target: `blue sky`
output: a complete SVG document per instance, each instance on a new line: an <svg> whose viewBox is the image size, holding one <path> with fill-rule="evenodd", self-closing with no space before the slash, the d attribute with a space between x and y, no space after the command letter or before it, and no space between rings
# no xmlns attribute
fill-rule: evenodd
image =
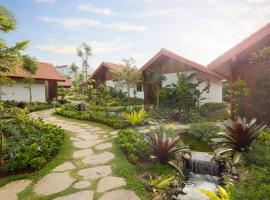
<svg viewBox="0 0 270 200"><path fill-rule="evenodd" d="M123 57L134 57L139 67L147 61L163 47L171 50L178 54L205 65L253 32L270 21L270 0L148 0L0 0L2 4L16 15L19 28L11 33L0 35L11 44L21 40L30 40L30 44L26 52L41 61L48 62L58 65L70 64L74 61L80 65L75 49L84 41L93 47L93 55L90 60L91 72L103 61L120 63Z"/></svg>

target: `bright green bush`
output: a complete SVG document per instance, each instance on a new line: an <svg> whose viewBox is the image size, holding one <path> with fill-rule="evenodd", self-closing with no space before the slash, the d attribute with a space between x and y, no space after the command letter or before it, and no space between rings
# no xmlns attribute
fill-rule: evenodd
<svg viewBox="0 0 270 200"><path fill-rule="evenodd" d="M32 112L45 109L53 108L53 104L49 102L48 103L42 102L32 102L31 104L26 102L24 103L28 104L26 106L30 113L31 112ZM5 101L4 100L3 105L5 108L9 108L16 107L20 102L13 100L7 100L9 101Z"/></svg>
<svg viewBox="0 0 270 200"><path fill-rule="evenodd" d="M270 198L270 178L269 180L270 175L270 171L267 167L250 166L249 169L249 173L247 177L239 182L235 183L230 189L231 198L234 200L269 200Z"/></svg>
<svg viewBox="0 0 270 200"><path fill-rule="evenodd" d="M143 108L137 112L135 111L133 111L129 113L123 113L123 115L132 126L135 126L140 125L144 123L146 117L146 113Z"/></svg>
<svg viewBox="0 0 270 200"><path fill-rule="evenodd" d="M205 142L210 142L213 138L217 137L217 133L221 132L223 130L219 126L214 123L208 122L202 122L204 123L199 123L191 124L189 131L189 134L193 135L194 137L199 139Z"/></svg>
<svg viewBox="0 0 270 200"><path fill-rule="evenodd" d="M123 128L128 127L128 123L125 120L121 115L115 113L111 113L98 111L76 111L69 107L65 106L64 107L58 108L54 111L58 114L67 117L82 120L86 120L98 122L111 126L115 128Z"/></svg>
<svg viewBox="0 0 270 200"><path fill-rule="evenodd" d="M52 158L59 149L61 145L64 135L64 131L55 125L47 124L40 120L30 119L26 114L20 113L14 118L4 121L3 126L3 130L5 137L7 141L5 152L5 157L7 160L8 167L6 168L9 170L15 170L29 168L39 168L43 166L46 162Z"/></svg>
<svg viewBox="0 0 270 200"><path fill-rule="evenodd" d="M122 130L118 132L117 140L120 145L121 148L127 156L130 162L133 163L137 163L138 160L147 157L149 151L149 147L147 142L144 139L139 133L132 129L125 129L127 130Z"/></svg>

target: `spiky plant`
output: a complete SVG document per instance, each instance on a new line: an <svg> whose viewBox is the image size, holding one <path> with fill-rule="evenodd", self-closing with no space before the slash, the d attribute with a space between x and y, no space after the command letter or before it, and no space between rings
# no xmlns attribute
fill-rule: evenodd
<svg viewBox="0 0 270 200"><path fill-rule="evenodd" d="M238 120L236 121L228 120L224 125L227 131L228 132L224 132L218 133L218 136L220 137L212 139L213 141L221 144L221 147L215 151L215 153L221 155L225 158L228 157L233 157L233 160L236 164L240 160L243 152L248 152L252 143L266 127L266 125L262 124L258 125L256 122L256 119L252 119L249 123L247 122L246 118L238 118Z"/></svg>
<svg viewBox="0 0 270 200"><path fill-rule="evenodd" d="M85 111L85 104L82 102L76 105L76 110L79 111Z"/></svg>
<svg viewBox="0 0 270 200"><path fill-rule="evenodd" d="M181 117L181 112L179 111L173 111L171 112L170 113L170 118L174 120L175 121L179 121Z"/></svg>
<svg viewBox="0 0 270 200"><path fill-rule="evenodd" d="M16 103L16 107L21 108L19 109L23 109L27 106L27 102L23 101L19 101Z"/></svg>
<svg viewBox="0 0 270 200"><path fill-rule="evenodd" d="M161 164L166 164L175 154L185 148L178 148L176 145L180 143L180 137L172 138L167 137L167 135L165 132L162 134L157 135L156 133L155 133L149 137L147 141L149 143L154 155L156 156Z"/></svg>

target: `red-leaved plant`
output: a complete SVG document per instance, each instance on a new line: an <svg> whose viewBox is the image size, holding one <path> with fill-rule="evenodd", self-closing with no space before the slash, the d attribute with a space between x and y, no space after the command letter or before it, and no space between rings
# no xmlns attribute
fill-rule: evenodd
<svg viewBox="0 0 270 200"><path fill-rule="evenodd" d="M215 138L211 140L218 143L222 146L214 152L220 155L225 158L228 157L233 157L233 160L236 164L240 160L243 152L248 152L252 143L266 127L266 125L262 124L258 125L257 123L256 125L256 119L252 119L249 123L247 122L246 118L238 118L238 120L236 121L228 120L224 125L227 132L223 133L225 132L218 133L219 138Z"/></svg>

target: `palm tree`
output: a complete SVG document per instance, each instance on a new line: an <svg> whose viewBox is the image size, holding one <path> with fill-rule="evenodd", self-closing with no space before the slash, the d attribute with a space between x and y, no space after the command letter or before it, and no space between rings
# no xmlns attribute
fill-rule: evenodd
<svg viewBox="0 0 270 200"><path fill-rule="evenodd" d="M162 86L162 82L166 80L166 76L161 73L161 68L159 66L155 66L157 67L154 67L150 69L146 72L146 76L147 82L154 85L156 89L155 91L156 97L156 107L159 108L159 97L160 87Z"/></svg>
<svg viewBox="0 0 270 200"><path fill-rule="evenodd" d="M76 100L78 96L77 87L77 80L78 66L75 66L77 65L73 62L71 66L70 67L70 72L74 75L74 79L73 83L76 97Z"/></svg>
<svg viewBox="0 0 270 200"><path fill-rule="evenodd" d="M88 75L89 61L88 63L89 57L93 56L92 55L92 49L88 44L84 43L79 47L77 49L77 55L81 58L82 62L82 66L83 72L85 75L85 88L88 98L89 101L90 95L88 89Z"/></svg>
<svg viewBox="0 0 270 200"><path fill-rule="evenodd" d="M136 87L137 84L141 82L142 73L134 66L135 60L131 58L128 59L123 59L122 62L123 62L122 66L122 70L118 72L114 73L114 81L116 81L118 86L122 88L123 86L127 89L128 97L128 103L130 106L130 90L132 87Z"/></svg>

